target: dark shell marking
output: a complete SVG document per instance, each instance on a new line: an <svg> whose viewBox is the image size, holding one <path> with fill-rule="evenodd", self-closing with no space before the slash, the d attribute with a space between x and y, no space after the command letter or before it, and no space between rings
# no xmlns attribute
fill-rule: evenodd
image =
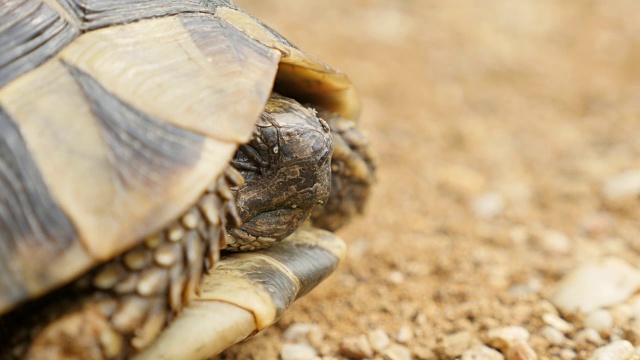
<svg viewBox="0 0 640 360"><path fill-rule="evenodd" d="M138 0L134 1L128 0L54 0L59 2L68 14L84 30L91 30L107 26L128 23L139 20L182 13L214 13L216 8L220 6L235 8L229 0L183 0L179 1L171 0Z"/></svg>
<svg viewBox="0 0 640 360"><path fill-rule="evenodd" d="M93 113L97 116L108 150L113 168L122 186L134 188L149 187L159 194L163 192L167 180L173 172L186 171L198 160L205 137L195 133L158 120L149 115L142 112L113 95L101 86L95 79L71 65L65 64L69 69L89 100Z"/></svg>
<svg viewBox="0 0 640 360"><path fill-rule="evenodd" d="M27 264L22 261L26 259L34 263L45 264L69 246L77 237L76 231L72 223L51 196L42 178L16 125L0 106L0 169L0 230L0 293L9 298L19 300L28 294L24 286L30 282L29 276L33 273L24 269Z"/></svg>
<svg viewBox="0 0 640 360"><path fill-rule="evenodd" d="M222 6L236 9L228 0L140 0L136 1L124 0L52 0L48 1L32 0L3 0L0 10L0 88L21 75L35 68L54 56L69 43L85 31L152 18L187 13L207 13L214 14L216 9Z"/></svg>
<svg viewBox="0 0 640 360"><path fill-rule="evenodd" d="M3 0L4 2L0 8L0 88L27 71L31 70L56 54L79 35L80 31L47 4L37 0Z"/></svg>

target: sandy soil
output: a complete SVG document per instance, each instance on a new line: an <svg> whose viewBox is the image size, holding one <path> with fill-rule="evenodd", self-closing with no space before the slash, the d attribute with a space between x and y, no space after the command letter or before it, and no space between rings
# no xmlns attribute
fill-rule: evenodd
<svg viewBox="0 0 640 360"><path fill-rule="evenodd" d="M488 343L488 330L517 325L531 333L527 343L540 358L585 359L598 347L623 338L640 345L630 314L611 308L614 325L600 331L601 343L576 341L577 332L584 327L584 313L558 313L573 326L555 341L542 317L559 312L547 299L560 278L583 262L613 256L635 266L640 259L640 200L634 191L622 201L608 199L602 187L624 171L640 169L640 1L626 0L557 1L553 0L236 0L238 4L292 40L295 44L349 74L361 93L364 106L361 122L378 155L379 180L366 215L338 233L350 244L349 256L337 272L314 292L297 302L276 326L222 354L222 359L278 359L284 342L283 331L296 322L318 324L321 341L312 344L321 359L345 359L340 342L380 328L418 359L454 359L476 345ZM506 359L531 359L525 355L519 357L502 349ZM380 351L373 358L403 359Z"/></svg>

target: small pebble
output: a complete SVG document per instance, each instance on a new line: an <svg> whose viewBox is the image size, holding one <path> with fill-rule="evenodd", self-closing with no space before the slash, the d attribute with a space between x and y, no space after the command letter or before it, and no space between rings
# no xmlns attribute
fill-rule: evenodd
<svg viewBox="0 0 640 360"><path fill-rule="evenodd" d="M414 320L418 325L426 326L428 323L428 318L426 314L422 313L417 313Z"/></svg>
<svg viewBox="0 0 640 360"><path fill-rule="evenodd" d="M397 342L402 343L406 343L410 341L413 337L413 332L410 326L406 325L403 325L399 330L397 335L396 338Z"/></svg>
<svg viewBox="0 0 640 360"><path fill-rule="evenodd" d="M326 342L324 342L319 345L313 345L321 356L328 356L335 353L335 351L334 347L330 344Z"/></svg>
<svg viewBox="0 0 640 360"><path fill-rule="evenodd" d="M603 194L606 199L616 201L631 197L637 197L640 193L640 170L630 170L619 174L607 180L603 187Z"/></svg>
<svg viewBox="0 0 640 360"><path fill-rule="evenodd" d="M509 294L513 295L514 296L526 296L535 294L539 293L537 292L539 291L532 287L528 284L515 284L508 289Z"/></svg>
<svg viewBox="0 0 640 360"><path fill-rule="evenodd" d="M542 328L541 333L548 341L550 344L555 345L561 345L565 343L566 339L562 332L559 330L553 327L549 326L546 326Z"/></svg>
<svg viewBox="0 0 640 360"><path fill-rule="evenodd" d="M616 305L609 310L610 314L612 317L614 324L627 324L632 318L634 314L633 308L629 305L625 303L621 303Z"/></svg>
<svg viewBox="0 0 640 360"><path fill-rule="evenodd" d="M410 350L406 347L402 345L396 344L391 344L383 351L383 356L385 360L412 360L412 355Z"/></svg>
<svg viewBox="0 0 640 360"><path fill-rule="evenodd" d="M418 345L417 347L413 347L412 349L412 353L415 358L419 360L431 360L435 358L436 358L436 356L434 352L428 347L424 345Z"/></svg>
<svg viewBox="0 0 640 360"><path fill-rule="evenodd" d="M513 326L509 327L506 327L489 330L487 334L487 344L492 347L500 350L504 352L512 344L519 342L527 342L530 336L528 331L522 327Z"/></svg>
<svg viewBox="0 0 640 360"><path fill-rule="evenodd" d="M340 354L351 359L357 359L372 358L374 354L373 350L366 336L363 334L359 336L351 338L347 338L342 341L339 348Z"/></svg>
<svg viewBox="0 0 640 360"><path fill-rule="evenodd" d="M601 333L609 331L614 325L612 316L610 312L603 309L599 309L592 312L587 315L584 323L586 327L592 328L596 330Z"/></svg>
<svg viewBox="0 0 640 360"><path fill-rule="evenodd" d="M494 349L484 345L478 345L464 352L459 360L504 360L504 356L498 351Z"/></svg>
<svg viewBox="0 0 640 360"><path fill-rule="evenodd" d="M579 267L564 277L559 283L550 300L560 309L564 312L569 312L580 309L584 312L590 312L596 309L617 304L625 301L640 288L640 271L621 260L616 258L608 258L601 261L587 263Z"/></svg>
<svg viewBox="0 0 640 360"><path fill-rule="evenodd" d="M455 357L459 356L470 347L473 339L471 333L467 331L460 331L446 336L445 341L445 352L448 356Z"/></svg>
<svg viewBox="0 0 640 360"><path fill-rule="evenodd" d="M616 341L622 340L626 340L621 336L622 334L617 333L613 332L615 333L610 334L608 339L610 344Z"/></svg>
<svg viewBox="0 0 640 360"><path fill-rule="evenodd" d="M603 340L598 331L593 328L586 328L576 333L573 339L578 343L583 344L587 344L589 343L597 345L602 344Z"/></svg>
<svg viewBox="0 0 640 360"><path fill-rule="evenodd" d="M599 212L597 213L590 214L583 218L580 225L585 234L590 237L594 238L600 236L605 233L610 229L612 222L611 216L606 213Z"/></svg>
<svg viewBox="0 0 640 360"><path fill-rule="evenodd" d="M396 271L391 271L388 278L391 283L396 284L396 285L401 283L404 282L405 278L405 276L402 272Z"/></svg>
<svg viewBox="0 0 640 360"><path fill-rule="evenodd" d="M437 174L439 186L446 190L462 196L467 196L479 193L485 185L486 181L483 174L469 167L461 165L451 165L438 170L440 171Z"/></svg>
<svg viewBox="0 0 640 360"><path fill-rule="evenodd" d="M527 343L523 342L518 342L513 345L509 347L506 353L506 360L537 360L538 358L535 352Z"/></svg>
<svg viewBox="0 0 640 360"><path fill-rule="evenodd" d="M380 329L375 329L369 332L369 342L373 350L382 354L382 350L390 344L390 339L384 330Z"/></svg>
<svg viewBox="0 0 640 360"><path fill-rule="evenodd" d="M539 301L538 301L536 305L538 307L544 312L542 313L549 313L554 314L559 316L559 314L558 310L554 304L549 301L543 299Z"/></svg>
<svg viewBox="0 0 640 360"><path fill-rule="evenodd" d="M565 334L570 332L574 330L574 326L570 323L563 319L557 315L550 313L546 313L542 316L542 320L548 325L556 329Z"/></svg>
<svg viewBox="0 0 640 360"><path fill-rule="evenodd" d="M319 325L312 323L295 323L291 325L284 331L283 336L284 341L288 343L310 343L314 345L321 343L324 337L324 335Z"/></svg>
<svg viewBox="0 0 640 360"><path fill-rule="evenodd" d="M633 346L629 341L623 340L619 340L606 345L601 347L595 350L591 357L589 357L589 360L626 360L630 359L633 354L635 350Z"/></svg>
<svg viewBox="0 0 640 360"><path fill-rule="evenodd" d="M285 343L282 347L280 354L281 360L313 360L317 358L317 354L314 348L307 344L300 343L302 344Z"/></svg>
<svg viewBox="0 0 640 360"><path fill-rule="evenodd" d="M554 230L546 230L540 238L540 244L543 249L548 252L554 254L566 254L570 252L571 248L572 241L567 235L562 232Z"/></svg>
<svg viewBox="0 0 640 360"><path fill-rule="evenodd" d="M509 293L516 296L525 296L533 294L538 294L542 290L543 286L541 279L535 277L530 279L526 283L520 284L516 284L509 288Z"/></svg>
<svg viewBox="0 0 640 360"><path fill-rule="evenodd" d="M488 219L493 218L498 216L502 213L504 206L504 201L502 195L494 192L490 192L481 195L474 199L471 205L471 208L474 214L480 218Z"/></svg>
<svg viewBox="0 0 640 360"><path fill-rule="evenodd" d="M562 349L560 352L560 359L563 360L575 360L577 357L577 355L575 351L568 349Z"/></svg>

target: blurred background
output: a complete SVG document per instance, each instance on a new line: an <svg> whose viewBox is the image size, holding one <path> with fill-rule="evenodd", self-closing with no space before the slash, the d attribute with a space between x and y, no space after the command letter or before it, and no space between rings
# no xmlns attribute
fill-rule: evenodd
<svg viewBox="0 0 640 360"><path fill-rule="evenodd" d="M335 274L312 293L296 303L276 326L221 355L223 359L324 359L367 358L388 359L534 359L532 352L539 358L586 359L598 349L625 339L635 346L640 344L640 301L628 297L605 308L599 323L591 321L587 312L566 310L549 299L568 274L586 263L608 257L630 266L633 280L640 278L636 268L640 259L640 2L633 0L457 0L235 0L240 7L270 25L301 48L348 74L359 90L364 104L360 126L369 137L377 155L378 181L366 214L338 233L350 244L349 256ZM527 336L519 346L502 347L490 331L510 326L524 329ZM591 337L580 336L589 328Z"/></svg>

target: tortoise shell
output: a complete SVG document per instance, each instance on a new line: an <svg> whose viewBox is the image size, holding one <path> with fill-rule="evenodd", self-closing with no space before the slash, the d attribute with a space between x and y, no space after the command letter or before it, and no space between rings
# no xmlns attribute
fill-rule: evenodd
<svg viewBox="0 0 640 360"><path fill-rule="evenodd" d="M35 297L71 281L89 269L124 252L184 213L225 169L238 146L248 140L272 90L356 119L360 104L351 83L344 74L306 54L266 26L226 0L133 0L4 0L0 5L0 315L20 302Z"/></svg>

